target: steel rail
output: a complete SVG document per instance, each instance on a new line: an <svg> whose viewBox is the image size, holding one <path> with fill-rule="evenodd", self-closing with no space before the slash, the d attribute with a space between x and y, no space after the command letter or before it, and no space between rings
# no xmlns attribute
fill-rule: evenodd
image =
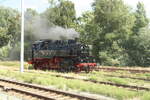
<svg viewBox="0 0 150 100"><path fill-rule="evenodd" d="M107 67L103 68L105 67L101 68L103 67L98 67L94 69L96 70L94 71L107 70L113 71L116 70L127 71L137 73L150 73L150 70L146 70L144 69L145 70L141 69L143 70L137 69L131 69L125 68L121 68Z"/></svg>
<svg viewBox="0 0 150 100"><path fill-rule="evenodd" d="M58 94L65 95L63 96L68 96L74 98L78 98L80 100L96 100L98 99L94 98L82 95L75 93L69 92L58 90L48 88L37 85L30 84L26 83L18 82L12 80L0 79L1 82L7 82L13 84L15 84L31 88L33 88L46 91L47 92L52 92ZM27 94L27 95L31 95L36 97L41 98L45 100L57 100L54 98L47 97L40 95L40 94L27 91L19 89L18 89L11 87L12 88L8 88L7 91L14 91ZM1 88L5 88L5 86L0 85Z"/></svg>
<svg viewBox="0 0 150 100"><path fill-rule="evenodd" d="M120 87L126 88L139 90L143 90L150 91L150 88L142 87L138 86L134 86L121 84L114 83L110 82L106 82L93 80L85 79L81 79L73 77L68 76L56 75L53 74L52 76L58 77L62 77L68 79L74 79L81 80L94 83L101 84L110 85ZM25 72L29 72L31 71L27 71ZM1 78L0 80L1 82ZM55 89L54 91L56 91ZM24 83L24 85L25 85L25 84ZM47 88L46 87L46 89L47 89ZM52 90L51 89L51 91L52 91Z"/></svg>
<svg viewBox="0 0 150 100"><path fill-rule="evenodd" d="M127 76L118 75L120 76L116 75L109 75L105 74L104 76L112 77L125 78L133 79L146 81L150 81L150 79L144 78L140 78Z"/></svg>
<svg viewBox="0 0 150 100"><path fill-rule="evenodd" d="M132 89L141 90L150 91L150 88L143 87L130 85L121 84L109 82L100 81L85 79L81 79L73 77L67 76L57 75L53 75L53 76L66 78L67 79L74 79L81 80L94 83L102 84L115 86L120 87Z"/></svg>

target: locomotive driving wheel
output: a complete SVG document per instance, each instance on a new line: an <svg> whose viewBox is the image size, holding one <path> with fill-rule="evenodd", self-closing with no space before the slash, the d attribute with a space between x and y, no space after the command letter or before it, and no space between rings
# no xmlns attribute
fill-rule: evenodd
<svg viewBox="0 0 150 100"><path fill-rule="evenodd" d="M75 68L73 64L73 61L67 58L65 59L64 60L60 62L60 71L65 72L70 72L75 70Z"/></svg>
<svg viewBox="0 0 150 100"><path fill-rule="evenodd" d="M90 66L85 66L87 67L84 67L85 72L88 73L90 72Z"/></svg>

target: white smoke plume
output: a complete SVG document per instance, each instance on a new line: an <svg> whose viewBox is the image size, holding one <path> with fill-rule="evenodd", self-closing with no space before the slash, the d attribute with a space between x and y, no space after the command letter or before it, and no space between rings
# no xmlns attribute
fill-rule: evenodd
<svg viewBox="0 0 150 100"><path fill-rule="evenodd" d="M25 21L25 22L27 26L26 25L25 30L27 30L31 29L32 31L31 33L38 39L50 39L54 40L69 39L74 39L79 37L78 31L77 33L75 30L76 29L70 28L68 29L60 27L61 26L56 26L52 24L50 24L46 18L38 16L39 17L34 17L31 23L31 21ZM28 16L24 18L28 18L31 16L25 15Z"/></svg>

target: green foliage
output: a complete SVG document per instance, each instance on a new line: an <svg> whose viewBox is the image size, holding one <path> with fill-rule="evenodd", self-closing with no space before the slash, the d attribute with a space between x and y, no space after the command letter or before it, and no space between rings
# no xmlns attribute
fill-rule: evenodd
<svg viewBox="0 0 150 100"><path fill-rule="evenodd" d="M9 45L5 46L3 46L0 50L0 60L9 60L7 58L9 55L9 50L11 50L13 48Z"/></svg>
<svg viewBox="0 0 150 100"><path fill-rule="evenodd" d="M8 44L10 37L11 36L5 34L7 33L6 29L5 29L1 27L0 28L0 47L6 46Z"/></svg>
<svg viewBox="0 0 150 100"><path fill-rule="evenodd" d="M138 33L138 35L132 36L132 38L128 41L132 44L127 45L129 46L129 50L128 52L130 56L131 62L129 62L129 65L136 66L136 65L139 66L149 66L150 64L150 29L149 27L145 27L145 28L140 29Z"/></svg>
<svg viewBox="0 0 150 100"><path fill-rule="evenodd" d="M76 14L74 5L71 1L63 0L57 0L57 2L54 2L54 0L51 0L50 3L51 7L46 10L45 14L49 20L49 22L62 27L66 28L70 28L74 27L74 23L76 18Z"/></svg>
<svg viewBox="0 0 150 100"><path fill-rule="evenodd" d="M0 60L8 60L8 58L11 52L12 47L15 47L16 41L17 43L20 39L20 17L19 12L15 10L10 8L2 7L0 5Z"/></svg>
<svg viewBox="0 0 150 100"><path fill-rule="evenodd" d="M135 24L133 28L134 35L135 33L136 35L139 31L141 27L142 28L148 25L149 21L149 20L146 16L146 12L144 6L145 5L141 2L140 1L137 5L137 9L135 13L135 15L136 19Z"/></svg>
<svg viewBox="0 0 150 100"><path fill-rule="evenodd" d="M5 29L4 33L3 34L10 36L11 36L10 42L12 42L12 43L17 41L18 40L20 39L18 37L20 33L20 17L19 12L15 10L10 8L0 7L0 27Z"/></svg>
<svg viewBox="0 0 150 100"><path fill-rule="evenodd" d="M93 4L93 11L84 13L81 17L78 18L77 23L77 29L80 33L80 39L83 43L92 44L93 46L93 54L101 65L105 65L124 66L128 66L126 65L134 66L138 65L139 66L149 66L149 54L150 56L149 49L149 40L146 35L145 35L141 33L149 34L149 32L148 28L142 29L140 28L143 28L147 26L149 22L145 11L144 6L141 2L137 4L137 9L135 13L131 12L131 10L127 5L126 6L122 0L96 0ZM140 31L142 30L145 31L145 32ZM137 34L141 36L136 36Z"/></svg>
<svg viewBox="0 0 150 100"><path fill-rule="evenodd" d="M83 15L76 20L77 26L76 28L79 33L80 31L80 41L84 43L92 45L93 41L97 39L98 36L99 35L97 34L101 32L101 28L99 27L95 24L94 25L93 19L94 21L94 16L93 12L88 11L84 13L83 14Z"/></svg>
<svg viewBox="0 0 150 100"><path fill-rule="evenodd" d="M101 28L101 32L96 32L96 34L100 34L96 37L98 38L93 42L93 45L95 45L93 49L96 49L96 51L94 51L95 56L101 60L101 64L106 65L125 65L125 60L122 59L127 56L129 55L125 54L124 53L124 49L122 44L123 44L125 40L127 40L130 35L132 32L131 30L133 26L135 19L132 13L130 13L128 6L125 5L122 0L96 0L94 4L93 3L94 13L94 24L99 25L97 26ZM98 54L100 55L97 55Z"/></svg>
<svg viewBox="0 0 150 100"><path fill-rule="evenodd" d="M112 33L117 33L114 35L118 35L116 37L120 36L118 37L120 38L122 36L129 34L130 34L130 30L133 26L134 22L134 17L129 11L129 10L128 6L125 5L122 0L96 0L94 4L94 12L95 16L94 20L96 24L97 24L101 27L103 28L103 34Z"/></svg>
<svg viewBox="0 0 150 100"><path fill-rule="evenodd" d="M128 41L127 41L125 46L127 50L126 50L129 55L129 60L128 65L133 66L148 66L150 65L149 61L150 62L150 46L149 42L150 44L149 36L150 38L149 33L150 29L148 23L149 25L149 20L146 16L146 14L143 3L139 2L137 5L137 9L135 13L136 20L134 25L133 30L132 28L134 34L130 37Z"/></svg>

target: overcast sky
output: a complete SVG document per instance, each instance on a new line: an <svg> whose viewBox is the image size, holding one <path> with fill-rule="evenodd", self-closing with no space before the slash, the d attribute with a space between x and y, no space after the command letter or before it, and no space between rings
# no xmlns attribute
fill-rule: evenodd
<svg viewBox="0 0 150 100"><path fill-rule="evenodd" d="M31 8L35 9L39 12L41 12L45 10L49 5L47 0L24 0L25 2L25 8ZM93 9L91 7L91 5L94 0L70 0L73 1L75 3L76 13L77 11L77 16L79 16L83 13L82 12ZM147 14L150 18L150 0L124 0L126 4L127 4L133 8L134 10L136 7L136 3L137 5L138 1L142 1L144 3L146 11L147 11ZM18 9L20 9L20 5L21 1L20 3L21 0L0 0L0 5L2 5Z"/></svg>

